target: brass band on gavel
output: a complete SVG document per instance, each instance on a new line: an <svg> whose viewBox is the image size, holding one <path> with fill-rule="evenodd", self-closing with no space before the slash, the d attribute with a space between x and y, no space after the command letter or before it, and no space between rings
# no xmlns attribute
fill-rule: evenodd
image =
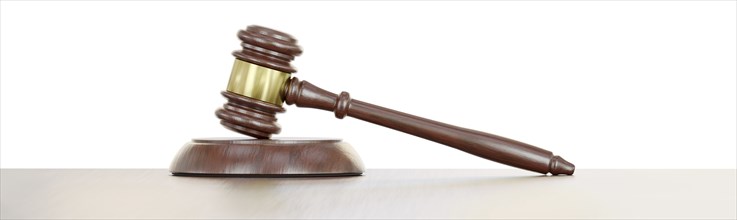
<svg viewBox="0 0 737 220"><path fill-rule="evenodd" d="M284 91L284 86L291 75L291 74L268 68L247 62L237 59L235 60L229 81L227 87L227 91L280 106L282 106L283 100L282 95Z"/></svg>

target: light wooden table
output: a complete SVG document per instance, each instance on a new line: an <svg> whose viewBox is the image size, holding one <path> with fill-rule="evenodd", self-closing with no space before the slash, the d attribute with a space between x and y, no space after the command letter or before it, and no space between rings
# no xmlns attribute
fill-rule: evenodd
<svg viewBox="0 0 737 220"><path fill-rule="evenodd" d="M733 169L717 170L577 170L575 176L541 176L521 170L368 170L363 176L334 178L228 178L172 176L164 169L1 169L0 174L0 218L18 219L27 218L54 219L155 218L180 219L203 218L209 219L226 218L392 218L396 219L417 218L459 219L464 218L630 218L699 219L720 218L737 219L737 171Z"/></svg>

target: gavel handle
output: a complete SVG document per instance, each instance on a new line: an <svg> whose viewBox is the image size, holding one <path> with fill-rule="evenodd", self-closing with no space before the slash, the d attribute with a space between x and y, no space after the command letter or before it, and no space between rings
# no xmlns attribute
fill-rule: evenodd
<svg viewBox="0 0 737 220"><path fill-rule="evenodd" d="M351 99L347 92L343 92L338 95L322 89L306 81L299 81L295 76L287 83L285 95L285 102L290 105L295 104L299 107L314 108L334 112L336 117L341 119L347 115L359 119L449 146L468 153L487 159L515 167L544 174L550 173L554 175L561 174L572 175L575 169L574 165L553 154L549 151L521 142L491 134L455 126L431 120L360 101Z"/></svg>

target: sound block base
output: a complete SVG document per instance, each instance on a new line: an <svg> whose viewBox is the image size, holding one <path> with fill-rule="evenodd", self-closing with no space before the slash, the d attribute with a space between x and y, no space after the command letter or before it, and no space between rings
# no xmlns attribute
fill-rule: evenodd
<svg viewBox="0 0 737 220"><path fill-rule="evenodd" d="M200 138L194 139L183 146L171 164L170 171L173 175L182 176L215 176L238 177L315 177L338 176L352 176L361 175L364 171L364 166L359 156L349 144L338 139L285 138L277 139L223 138Z"/></svg>

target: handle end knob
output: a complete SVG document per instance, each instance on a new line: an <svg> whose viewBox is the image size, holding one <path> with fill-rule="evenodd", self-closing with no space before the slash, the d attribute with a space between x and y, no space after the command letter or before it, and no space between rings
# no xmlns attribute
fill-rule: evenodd
<svg viewBox="0 0 737 220"><path fill-rule="evenodd" d="M554 175L560 175L562 174L567 175L573 175L573 174L575 170L575 165L563 159L562 157L558 156L553 156L550 161L549 168L550 173Z"/></svg>

